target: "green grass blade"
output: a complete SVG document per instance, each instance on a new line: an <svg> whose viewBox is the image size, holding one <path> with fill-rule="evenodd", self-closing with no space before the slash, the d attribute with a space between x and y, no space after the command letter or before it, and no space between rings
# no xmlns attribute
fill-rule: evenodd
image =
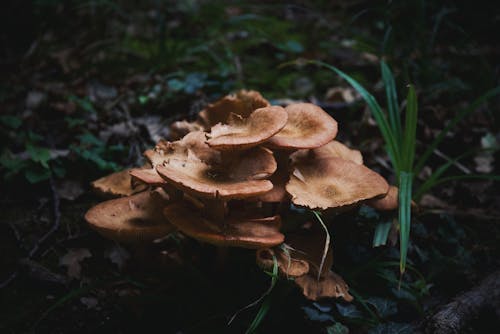
<svg viewBox="0 0 500 334"><path fill-rule="evenodd" d="M394 77L388 65L383 61L381 61L381 71L386 93L389 122L394 134L396 140L400 141L402 137L401 120L398 99L396 90Z"/></svg>
<svg viewBox="0 0 500 334"><path fill-rule="evenodd" d="M404 133L402 154L401 169L407 172L411 172L413 165L415 153L416 139L417 116L418 110L418 104L415 91L412 85L409 85L409 89L407 99L407 103L405 117L405 128Z"/></svg>
<svg viewBox="0 0 500 334"><path fill-rule="evenodd" d="M380 223L376 226L373 238L373 244L372 242L373 247L378 247L384 245L386 245L390 229L392 225L392 222L388 221L390 222L384 222Z"/></svg>
<svg viewBox="0 0 500 334"><path fill-rule="evenodd" d="M399 213L400 235L400 272L403 273L405 272L410 233L411 221L411 212L412 184L413 174L408 172L402 171L400 175L399 194Z"/></svg>
<svg viewBox="0 0 500 334"><path fill-rule="evenodd" d="M273 254L273 270L271 275L272 279L271 283L271 287L266 295L264 300L255 317L246 332L246 333L250 334L255 332L262 322L267 314L270 308L271 304L271 293L278 280L278 263L277 259Z"/></svg>
<svg viewBox="0 0 500 334"><path fill-rule="evenodd" d="M396 140L395 135L392 130L382 109L374 97L359 83L354 79L342 71L333 66L323 62L315 60L308 60L307 63L314 64L324 67L336 73L350 84L362 97L368 105L378 125L387 146L387 150L389 151L389 156L393 159L392 162L393 166L396 171L400 169L400 156L399 142Z"/></svg>
<svg viewBox="0 0 500 334"><path fill-rule="evenodd" d="M415 192L413 198L418 201L421 197L437 184L440 177L451 167L457 162L462 159L471 155L478 153L478 150L469 150L469 151L453 159L450 159L445 163L437 168L428 179L423 182ZM480 150L483 151L485 150Z"/></svg>
<svg viewBox="0 0 500 334"><path fill-rule="evenodd" d="M445 138L446 134L468 115L488 100L496 95L500 94L500 86L499 86L488 91L480 97L473 102L470 106L460 111L448 124L439 134L421 156L415 168L414 173L418 175L426 163L431 154L442 141Z"/></svg>

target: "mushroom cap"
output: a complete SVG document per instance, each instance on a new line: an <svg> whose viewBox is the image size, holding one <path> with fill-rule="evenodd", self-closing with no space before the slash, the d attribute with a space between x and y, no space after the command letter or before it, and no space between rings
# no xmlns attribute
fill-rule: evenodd
<svg viewBox="0 0 500 334"><path fill-rule="evenodd" d="M278 246L274 248L269 248L261 249L257 250L256 255L256 261L259 266L260 267L265 270L272 270L274 266L273 256L276 257L279 272L281 276L286 277L298 277L307 274L309 271L309 265L307 261L295 258L291 254L286 252Z"/></svg>
<svg viewBox="0 0 500 334"><path fill-rule="evenodd" d="M177 157L167 160L156 168L161 177L178 189L202 198L241 199L266 193L273 188L272 182L262 179L270 176L276 169L276 163L271 151L261 147L257 147L246 151L239 151L227 156L220 164L210 164L188 156Z"/></svg>
<svg viewBox="0 0 500 334"><path fill-rule="evenodd" d="M282 168L278 168L275 173L270 176L269 180L273 184L273 188L270 191L249 200L253 200L268 203L279 203L285 201L289 196L286 190L285 186L289 179L289 174L287 170Z"/></svg>
<svg viewBox="0 0 500 334"><path fill-rule="evenodd" d="M142 169L136 168L138 169L134 169L130 170L130 174L132 178L132 179L137 180L145 184L152 186L162 186L166 184L167 182L158 174L156 170L151 168Z"/></svg>
<svg viewBox="0 0 500 334"><path fill-rule="evenodd" d="M341 297L346 301L350 302L354 298L348 293L349 288L343 279L338 275L330 271L318 281L316 276L310 275L304 275L295 279L295 283L301 288L305 297L311 300L316 301L321 298L332 297L336 298Z"/></svg>
<svg viewBox="0 0 500 334"><path fill-rule="evenodd" d="M358 150L351 149L344 144L338 141L334 140L320 147L316 148L312 150L315 158L319 159L324 158L336 157L351 161L362 166L363 162L363 158L361 152Z"/></svg>
<svg viewBox="0 0 500 334"><path fill-rule="evenodd" d="M277 133L284 128L287 121L287 113L284 108L277 106L270 106L257 109L246 118L232 113L225 124L219 123L211 128L210 139L206 140L209 146L218 150L239 150L255 146L265 141Z"/></svg>
<svg viewBox="0 0 500 334"><path fill-rule="evenodd" d="M202 161L211 162L211 163L220 161L221 156L219 152L209 147L206 143L206 133L202 131L195 131L189 133L180 140L172 142L162 140L158 142L153 150L145 150L144 155L147 159L153 168L164 163L167 160L175 158L176 159L182 159L185 157L189 156Z"/></svg>
<svg viewBox="0 0 500 334"><path fill-rule="evenodd" d="M124 170L122 171L113 173L103 177L96 180L91 183L92 188L102 196L105 197L116 197L129 196L135 193L141 192L147 188L143 185L134 185L131 178L130 173L129 175L130 170Z"/></svg>
<svg viewBox="0 0 500 334"><path fill-rule="evenodd" d="M160 188L152 192L147 191L127 197L124 197L103 202L93 207L85 214L85 218L92 228L105 237L119 242L130 243L140 243L149 242L159 238L163 237L173 231L174 227L166 220L162 213L162 209L169 203L168 197Z"/></svg>
<svg viewBox="0 0 500 334"><path fill-rule="evenodd" d="M163 211L166 218L182 232L187 235L198 240L219 246L228 246L255 249L272 247L281 244L284 240L284 235L279 232L280 224L280 216L260 218L254 217L229 217L223 222L214 222L201 216L198 210L192 208L188 202L179 202L167 206Z"/></svg>
<svg viewBox="0 0 500 334"><path fill-rule="evenodd" d="M293 172L286 187L287 192L292 196L292 202L297 205L307 207L313 209L323 209L344 207L362 201L386 194L389 190L389 186L383 177L363 165L359 165L351 161L338 158L330 158L326 159L303 159L293 165Z"/></svg>
<svg viewBox="0 0 500 334"><path fill-rule="evenodd" d="M232 112L245 118L249 116L256 109L270 106L270 103L265 99L262 96L259 92L251 90L241 90L233 94L228 95L209 105L199 113L199 117L209 128L219 123L225 123Z"/></svg>
<svg viewBox="0 0 500 334"><path fill-rule="evenodd" d="M296 103L288 105L285 109L288 114L288 121L283 129L267 141L267 145L272 148L289 149L287 150L314 148L322 146L334 139L338 130L337 122L320 107L310 103Z"/></svg>
<svg viewBox="0 0 500 334"><path fill-rule="evenodd" d="M171 124L170 127L170 132L169 139L172 140L177 140L182 138L186 135L191 132L200 131L204 130L204 126L198 121L189 122L185 120L181 120L183 121L177 121Z"/></svg>
<svg viewBox="0 0 500 334"><path fill-rule="evenodd" d="M377 210L384 211L396 210L399 206L399 202L398 195L399 191L398 187L390 185L389 190L385 196L381 198L377 198L368 200L365 204Z"/></svg>

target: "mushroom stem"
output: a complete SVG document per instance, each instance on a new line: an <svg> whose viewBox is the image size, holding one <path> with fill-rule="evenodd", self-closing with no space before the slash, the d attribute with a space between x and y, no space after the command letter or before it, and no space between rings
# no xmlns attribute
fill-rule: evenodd
<svg viewBox="0 0 500 334"><path fill-rule="evenodd" d="M183 192L181 191L169 184L165 185L163 187L168 195L170 199L172 202L182 200L183 198Z"/></svg>
<svg viewBox="0 0 500 334"><path fill-rule="evenodd" d="M223 272L226 266L227 261L229 254L229 250L227 246L217 246L216 249L216 257L214 265L215 272L219 273Z"/></svg>
<svg viewBox="0 0 500 334"><path fill-rule="evenodd" d="M227 210L227 201L219 199L205 199L203 200L204 206L205 216L216 222L218 222L223 223L225 219Z"/></svg>

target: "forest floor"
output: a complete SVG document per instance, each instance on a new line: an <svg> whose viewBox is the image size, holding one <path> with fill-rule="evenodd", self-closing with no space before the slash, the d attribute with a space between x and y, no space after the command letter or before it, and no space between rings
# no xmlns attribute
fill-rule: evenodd
<svg viewBox="0 0 500 334"><path fill-rule="evenodd" d="M169 134L168 126L173 120L192 119L206 104L239 88L256 89L276 105L291 99L309 101L320 105L339 122L339 139L362 152L365 164L394 183L394 176L379 130L364 101L334 73L319 67L288 65L298 59L315 59L334 65L358 79L384 106L385 94L380 72L380 59L386 59L395 74L400 101L404 101L409 83L416 87L420 106L417 133L417 158L448 123L481 95L500 84L500 44L490 33L500 30L497 9L484 6L479 9L447 2L403 2L340 1L333 5L216 4L203 1L173 2L136 2L124 1L23 1L6 4L1 16L0 75L0 210L0 333L123 333L148 332L161 327L165 333L242 333L251 325L262 303L241 311L229 326L228 321L237 311L257 300L269 287L271 278L255 265L255 252L236 249L230 251L225 268L215 268L213 247L178 236L139 250L106 240L89 228L83 217L88 208L103 200L90 191L90 182L114 171L143 164L142 152ZM500 268L500 186L488 175L500 175L500 100L496 97L475 106L471 114L451 129L416 179L416 190L444 164L453 160L444 176L451 178L424 193L413 216L407 272L400 278L397 233L389 235L388 246L371 247L376 224L395 220L394 213L382 214L363 206L354 214L339 214L331 224L335 270L344 277L356 299L351 303L328 299L313 303L305 299L291 281L280 280L265 303L269 309L257 332L324 333L410 333L424 329L431 316L456 296L471 289ZM484 309L462 329L464 333L495 333L500 324L494 309ZM314 217L303 212L302 219L311 221Z"/></svg>

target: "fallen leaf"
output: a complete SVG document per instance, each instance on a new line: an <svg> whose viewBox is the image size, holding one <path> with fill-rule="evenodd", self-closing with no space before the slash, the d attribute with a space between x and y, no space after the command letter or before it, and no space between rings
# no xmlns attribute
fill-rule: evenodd
<svg viewBox="0 0 500 334"><path fill-rule="evenodd" d="M98 299L97 299L93 297L82 297L81 299L80 297L80 302L86 306L87 306L87 309L94 309L98 304Z"/></svg>
<svg viewBox="0 0 500 334"><path fill-rule="evenodd" d="M81 275L81 267L80 262L87 258L90 258L92 255L88 249L84 248L80 248L78 249L72 249L67 252L64 256L60 258L59 263L62 267L63 266L67 267L67 275L71 278L80 279Z"/></svg>
<svg viewBox="0 0 500 334"><path fill-rule="evenodd" d="M105 251L104 257L108 259L114 264L116 264L119 270L122 270L126 263L130 257L130 255L127 250L120 246L116 244L113 247Z"/></svg>

